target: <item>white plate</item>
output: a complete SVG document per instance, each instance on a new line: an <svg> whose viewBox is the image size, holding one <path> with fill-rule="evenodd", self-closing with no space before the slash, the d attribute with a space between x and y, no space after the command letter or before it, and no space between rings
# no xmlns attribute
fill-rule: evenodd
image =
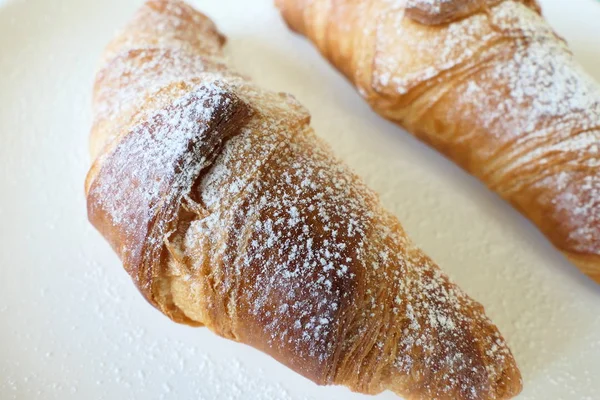
<svg viewBox="0 0 600 400"><path fill-rule="evenodd" d="M138 293L107 244L86 221L83 181L89 162L86 149L90 117L90 89L96 63L103 46L139 5L138 1L106 0L0 0L0 343L0 399L367 399L340 387L318 387L251 348L220 339L205 330L175 325L149 306ZM524 377L523 399L600 399L600 290L568 264L525 219L468 175L405 133L374 115L349 86L305 41L287 31L270 1L199 0L193 3L214 18L230 39L227 49L238 68L269 88L293 93L312 111L314 127L357 172L382 195L383 202L398 216L414 239L471 295L482 302L511 345ZM547 17L569 42L586 69L600 81L600 5L592 0L542 0ZM392 393L383 393L377 399L396 399Z"/></svg>

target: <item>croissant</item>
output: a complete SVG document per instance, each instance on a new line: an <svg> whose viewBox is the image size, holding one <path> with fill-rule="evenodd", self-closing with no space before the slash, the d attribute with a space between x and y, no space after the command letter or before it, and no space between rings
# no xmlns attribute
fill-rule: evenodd
<svg viewBox="0 0 600 400"><path fill-rule="evenodd" d="M585 274L600 283L600 88L574 60L566 44L545 21L535 0L511 1L479 0L275 0L289 27L311 39L324 56L347 77L376 112L399 125L436 149L487 185L533 222L550 241Z"/></svg>
<svg viewBox="0 0 600 400"><path fill-rule="evenodd" d="M411 242L394 216L383 210L376 195L332 155L331 149L312 132L309 113L290 95L264 90L227 67L221 52L225 40L210 20L181 1L150 0L107 48L95 82L93 101L94 119L91 135L91 153L94 160L86 180L88 218L113 247L141 294L155 307L175 322L206 327L223 337L253 346L318 384L343 384L355 391L372 394L388 389L410 399L507 399L521 391L521 377L511 353L499 331L484 314L484 309L450 281L431 260Z"/></svg>

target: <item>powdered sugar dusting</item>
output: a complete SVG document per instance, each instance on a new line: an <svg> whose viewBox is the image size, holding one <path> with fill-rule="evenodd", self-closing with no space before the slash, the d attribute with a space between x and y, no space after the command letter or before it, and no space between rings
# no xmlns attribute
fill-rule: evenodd
<svg viewBox="0 0 600 400"><path fill-rule="evenodd" d="M172 99L171 104L150 114L133 127L131 131L121 134L118 144L99 160L100 167L91 170L93 174L97 171L88 193L88 210L90 219L109 240L122 259L126 268L145 295L151 300L154 269L160 260L164 243L167 239L181 205L201 171L213 161L219 147L232 131L230 127L242 117L244 109L222 83L207 81L199 87L189 86L187 95Z"/></svg>
<svg viewBox="0 0 600 400"><path fill-rule="evenodd" d="M217 302L230 302L223 308L236 310L234 321L247 321L230 333L244 341L247 324L259 326L262 332L256 346L261 346L276 357L284 351L294 354L290 366L303 371L311 365L329 365L341 345L345 349L340 364L315 378L323 383L336 383L336 368L344 370L354 357L372 359L374 364L364 364L361 373L376 366L375 360L389 360L400 375L411 374L416 370L431 371L444 364L444 372L433 379L432 387L471 398L481 391L489 390L489 381L498 378L512 358L503 340L474 302L448 281L435 265L410 243L394 218L378 208L376 197L341 165L333 160L329 151L320 144L309 129L304 129L260 161L261 168L247 173L252 177L232 199L228 194L208 208L209 216L193 222L185 237L185 248L191 263L187 272L196 280L213 282L211 292L219 293ZM204 179L225 187L230 179L236 182L240 179L223 171L218 163ZM484 355L473 349L471 342L475 336L481 343ZM205 265L221 265L220 269L210 270L210 279L203 270ZM240 160L245 149L237 143L239 153L228 156ZM366 338L370 339L366 348L356 347ZM340 341L339 331L346 331L346 340ZM481 328L490 332L479 336ZM381 327L381 321L394 316ZM478 357L486 358L485 367ZM201 285L195 287L201 297ZM254 132L239 135L252 137Z"/></svg>
<svg viewBox="0 0 600 400"><path fill-rule="evenodd" d="M154 93L161 88L174 81L190 79L208 70L225 69L220 62L198 56L188 57L182 63L182 56L183 50L155 48L136 50L120 53L105 67L101 70L97 78L99 89L95 97L96 106L95 111L96 118L113 118L129 108L132 108L150 94Z"/></svg>
<svg viewBox="0 0 600 400"><path fill-rule="evenodd" d="M94 123L95 135L92 139L92 152L95 157L103 147L112 141L117 133L127 128L143 103L144 98L156 96L160 89L171 83L189 80L205 72L218 71L222 74L227 73L220 50L221 37L213 23L206 17L198 13L182 2L157 0L147 2L143 8L115 39L109 44L102 58L102 65L96 77L94 100ZM186 29L189 23L195 29ZM203 34L208 40L202 40Z"/></svg>
<svg viewBox="0 0 600 400"><path fill-rule="evenodd" d="M509 198L522 196L527 191L539 193L540 202L551 211L551 218L563 222L558 230L563 236L556 243L570 251L596 253L600 251L595 239L600 237L600 195L591 182L600 173L598 149L600 142L600 88L576 63L563 41L537 27L543 21L531 12L528 19L516 17L517 8L499 7L495 14L499 26L505 31L518 30L522 38L516 41L512 57L501 63L496 63L481 75L479 80L470 82L464 95L468 99L485 99L501 81L509 91L502 102L495 99L474 103L484 129L496 137L497 146L505 145L503 150L494 152L486 169L493 176L494 188ZM504 176L519 176L518 180L501 178ZM583 167L588 169L584 172L575 172Z"/></svg>
<svg viewBox="0 0 600 400"><path fill-rule="evenodd" d="M396 10L394 6L389 6L394 12L384 16L389 21L378 30L376 47L378 56L374 59L373 82L378 90L389 91L398 94L404 94L422 82L432 78L444 71L452 68L468 59L491 38L494 32L485 32L487 20L485 14L479 14L459 22L450 24L442 31L432 28L427 28L405 17L404 10ZM395 50L400 46L402 51ZM411 53L411 58L405 55Z"/></svg>
<svg viewBox="0 0 600 400"><path fill-rule="evenodd" d="M489 10L441 27L428 27L406 18L397 19L393 13L386 15L387 21L378 31L373 86L376 93L394 97L412 96L406 107L399 107L396 102L378 102L378 95L373 97L374 107L384 115L400 122L410 130L421 132L427 141L442 144L445 152L467 170L478 176L493 189L527 212L531 206L522 203L523 199L537 198L537 207L545 207L552 221L551 228L541 227L562 250L600 254L597 242L600 213L598 193L583 180L600 174L600 87L575 61L567 46L535 10L517 1L505 1ZM438 119L454 130L440 135L433 129L422 129Z"/></svg>
<svg viewBox="0 0 600 400"><path fill-rule="evenodd" d="M204 27L174 34L203 20L181 6L182 12L167 5L168 23L160 24L151 10L148 19L157 23L127 36L142 37L143 48L130 48L136 41L115 40L127 49L127 54L113 45L113 63L124 65L99 80L99 94L105 82L115 85L100 97L97 110L117 114L130 99L146 97L143 108L136 110L131 133L118 133L118 143L109 157L100 159L112 174L102 171L92 185L93 205L103 209L112 225L122 226L133 239L129 244L117 235L116 246L144 243L151 249L161 249L168 240L168 261L150 270L161 278L160 293L169 293L169 305L158 304L168 314L174 307L193 322L204 324L217 333L257 347L320 384L344 383L356 390L375 393L388 388L410 395L410 387L420 387L430 395L470 399L496 392L501 376L513 390L520 386L515 364L505 343L478 305L444 277L439 268L411 243L395 218L382 209L376 196L348 170L312 132L308 113L292 96L264 91L248 80L225 69L212 45L178 48L179 36L193 33L215 43L220 38ZM252 109L248 119L238 126L234 136L225 142L224 132L203 129L222 119L223 108L238 100ZM148 224L154 229L148 237L134 236ZM186 215L173 227L169 216L182 216ZM153 36L162 34L174 40L158 41ZM153 9L172 2L151 2ZM155 251L146 258L161 262ZM118 94L109 105L110 90ZM163 201L170 207L162 212ZM120 250L127 256L130 248Z"/></svg>
<svg viewBox="0 0 600 400"><path fill-rule="evenodd" d="M116 164L109 166L119 174L102 174L102 183L96 185L94 192L100 203L109 213L113 225L122 225L124 220L135 217L123 213L130 212L137 213L138 209L129 209L126 205L131 199L131 188L143 183L136 192L149 209L150 204L158 199L166 189L164 185L168 182L154 177L173 177L180 164L189 165L192 159L182 159L191 143L199 143L210 139L202 135L205 129L202 125L214 119L217 106L227 105L232 101L224 96L226 92L214 83L208 88L203 86L200 93L194 92L174 101L168 109L159 111L140 123L135 131L124 137L111 156ZM186 168L183 172L191 177L183 178L184 183L188 181L199 172ZM136 171L130 175L123 172ZM200 160L198 164L202 165L204 161ZM197 155L191 154L186 157L192 157Z"/></svg>

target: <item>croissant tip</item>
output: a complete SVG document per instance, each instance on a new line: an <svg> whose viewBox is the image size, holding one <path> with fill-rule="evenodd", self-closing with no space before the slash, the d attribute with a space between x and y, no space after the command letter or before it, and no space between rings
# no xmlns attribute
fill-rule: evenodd
<svg viewBox="0 0 600 400"><path fill-rule="evenodd" d="M505 369L498 380L496 381L494 385L497 389L493 396L489 399L510 399L518 395L523 390L523 382L521 374L513 360L513 364L509 364Z"/></svg>
<svg viewBox="0 0 600 400"><path fill-rule="evenodd" d="M301 34L305 31L304 10L306 7L302 1L275 0L275 5L281 14L285 23L289 29L297 33Z"/></svg>

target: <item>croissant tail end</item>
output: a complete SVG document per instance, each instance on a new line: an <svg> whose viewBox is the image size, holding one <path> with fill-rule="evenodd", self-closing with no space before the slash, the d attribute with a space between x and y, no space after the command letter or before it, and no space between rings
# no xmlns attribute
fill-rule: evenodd
<svg viewBox="0 0 600 400"><path fill-rule="evenodd" d="M289 28L290 29L300 34L304 34L305 32L304 10L305 6L303 5L304 1L298 0L275 0L275 5L279 10L284 20Z"/></svg>
<svg viewBox="0 0 600 400"><path fill-rule="evenodd" d="M493 386L494 390L489 398L492 399L511 399L520 394L523 388L522 381L522 377L520 372L516 366L516 364L508 364L498 379Z"/></svg>
<svg viewBox="0 0 600 400"><path fill-rule="evenodd" d="M523 386L521 374L512 355L508 355L502 364L488 365L497 371L493 376L482 376L475 383L472 376L459 372L453 373L443 377L439 376L426 378L420 373L407 374L393 369L383 383L374 394L388 390L407 400L421 400L434 398L441 400L507 400L516 397L522 390Z"/></svg>
<svg viewBox="0 0 600 400"><path fill-rule="evenodd" d="M507 400L512 399L522 392L522 386L520 381L516 383L510 382L500 382L498 383L502 388L495 391L484 393L475 393L471 396L461 395L457 393L453 393L445 396L443 395L436 395L435 399L446 400ZM423 392L416 391L407 393L405 389L400 391L394 389L394 385L384 389L390 391L403 398L410 400L422 400L432 398L430 394Z"/></svg>
<svg viewBox="0 0 600 400"><path fill-rule="evenodd" d="M497 385L496 390L489 391L486 393L469 393L469 395L462 395L458 393L436 395L435 399L446 400L507 400L516 397L522 390L522 386L520 376L517 376L515 380L503 378L503 381L494 383ZM397 395L408 400L422 400L431 398L430 394L423 391L407 392L405 387L401 390L396 390L395 385L391 385L384 389L393 392Z"/></svg>
<svg viewBox="0 0 600 400"><path fill-rule="evenodd" d="M563 251L563 253L567 258L570 261L574 264L586 275L594 281L600 284L600 256L595 254L582 254Z"/></svg>

